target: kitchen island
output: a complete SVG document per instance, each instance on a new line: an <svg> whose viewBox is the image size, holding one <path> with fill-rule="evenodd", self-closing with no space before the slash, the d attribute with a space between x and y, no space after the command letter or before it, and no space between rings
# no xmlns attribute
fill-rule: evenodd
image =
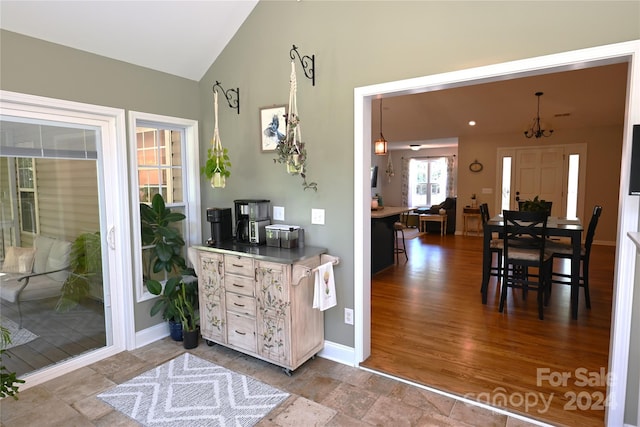
<svg viewBox="0 0 640 427"><path fill-rule="evenodd" d="M387 206L371 211L371 273L372 275L394 264L394 248L395 244L394 223L400 221L400 215L413 209L412 207L402 207Z"/></svg>

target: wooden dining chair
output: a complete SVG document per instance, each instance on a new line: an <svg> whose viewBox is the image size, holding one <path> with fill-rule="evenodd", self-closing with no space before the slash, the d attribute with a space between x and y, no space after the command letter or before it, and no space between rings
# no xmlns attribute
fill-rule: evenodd
<svg viewBox="0 0 640 427"><path fill-rule="evenodd" d="M496 276L499 280L501 276L502 265L503 245L503 240L500 238L493 238L493 235L491 239L489 244L492 259L493 261L493 254L497 254L497 261L495 266L492 264L489 271L490 276ZM483 226L483 228L490 219L489 209L487 203L482 203L479 207L481 215Z"/></svg>
<svg viewBox="0 0 640 427"><path fill-rule="evenodd" d="M589 286L589 268L590 254L598 221L602 211L602 206L596 205L593 210L591 219L588 228L584 244L581 245L580 262L580 267L579 286L584 289L585 298L585 302L587 309L591 309ZM552 252L554 258L565 259L571 259L573 254L573 249L571 244L550 241L547 245L548 250ZM571 285L571 274L568 274L553 270L551 284L564 284Z"/></svg>
<svg viewBox="0 0 640 427"><path fill-rule="evenodd" d="M503 240L504 266L502 270L502 287L498 311L503 312L507 294L508 288L522 289L524 300L528 291L537 291L538 315L539 319L543 319L543 307L548 301L548 290L551 277L553 254L545 248L548 213L544 211L516 211L504 210L503 215L504 220L503 231ZM535 273L533 268L538 269Z"/></svg>

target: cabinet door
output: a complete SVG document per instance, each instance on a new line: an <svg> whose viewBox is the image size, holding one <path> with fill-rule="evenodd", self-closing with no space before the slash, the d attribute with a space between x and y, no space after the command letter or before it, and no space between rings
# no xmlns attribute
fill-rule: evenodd
<svg viewBox="0 0 640 427"><path fill-rule="evenodd" d="M290 286L289 279L290 265L280 264L260 261L256 265L257 274L256 295L258 307L257 331L258 335L258 353L262 356L279 364L286 365L290 362L290 304Z"/></svg>
<svg viewBox="0 0 640 427"><path fill-rule="evenodd" d="M225 323L225 309L224 286L223 279L224 275L223 264L223 256L219 254L200 252L200 265L198 281L199 291L199 305L201 333L204 338L224 343L226 342Z"/></svg>

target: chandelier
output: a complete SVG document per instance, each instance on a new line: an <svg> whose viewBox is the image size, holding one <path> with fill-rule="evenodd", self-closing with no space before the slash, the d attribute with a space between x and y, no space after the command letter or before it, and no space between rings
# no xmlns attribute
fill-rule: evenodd
<svg viewBox="0 0 640 427"><path fill-rule="evenodd" d="M380 99L380 138L375 141L374 144L374 153L377 155L383 155L387 154L387 142L384 137L382 133L382 99Z"/></svg>
<svg viewBox="0 0 640 427"><path fill-rule="evenodd" d="M546 130L541 128L540 113L540 98L543 94L543 92L536 92L535 95L537 98L537 116L533 120L532 125L529 129L524 132L525 138L530 138L534 137L537 139L543 137L550 137L554 131L552 129Z"/></svg>

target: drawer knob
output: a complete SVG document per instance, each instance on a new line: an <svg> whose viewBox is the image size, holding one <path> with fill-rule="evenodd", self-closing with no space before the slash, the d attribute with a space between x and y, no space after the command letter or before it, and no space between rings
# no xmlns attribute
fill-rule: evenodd
<svg viewBox="0 0 640 427"><path fill-rule="evenodd" d="M235 283L233 283L232 286L240 288L242 288L245 286L243 285L239 285Z"/></svg>
<svg viewBox="0 0 640 427"><path fill-rule="evenodd" d="M234 302L234 305L239 307L243 307L246 305L242 304L239 304Z"/></svg>
<svg viewBox="0 0 640 427"><path fill-rule="evenodd" d="M239 330L235 330L236 333L240 335L246 335L246 333L238 331Z"/></svg>

